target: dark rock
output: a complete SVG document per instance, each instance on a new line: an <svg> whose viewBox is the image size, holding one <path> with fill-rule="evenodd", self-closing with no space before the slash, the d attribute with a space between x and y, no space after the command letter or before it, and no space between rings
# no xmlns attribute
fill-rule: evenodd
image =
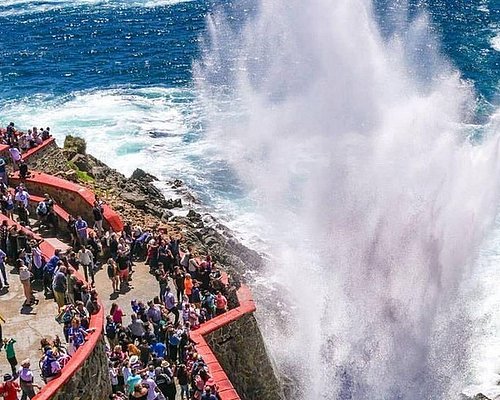
<svg viewBox="0 0 500 400"><path fill-rule="evenodd" d="M90 171L88 171L89 174L96 178L100 178L101 179L106 177L107 173L107 172L106 168L102 167L92 167Z"/></svg>
<svg viewBox="0 0 500 400"><path fill-rule="evenodd" d="M130 179L148 183L150 183L159 179L141 169L137 168L132 174L130 178Z"/></svg>
<svg viewBox="0 0 500 400"><path fill-rule="evenodd" d="M87 159L85 155L81 154L77 154L69 161L72 163L81 171L87 172L91 170L91 168Z"/></svg>
<svg viewBox="0 0 500 400"><path fill-rule="evenodd" d="M182 205L182 201L179 197L179 199L175 199L173 203L174 207L178 208L182 208L183 207Z"/></svg>
<svg viewBox="0 0 500 400"><path fill-rule="evenodd" d="M121 198L125 201L132 204L138 208L143 209L145 208L147 201L146 197L138 193L130 192L122 192L121 194Z"/></svg>
<svg viewBox="0 0 500 400"><path fill-rule="evenodd" d="M179 188L183 186L183 181L179 179L176 179L172 182L171 187L171 188L175 189Z"/></svg>
<svg viewBox="0 0 500 400"><path fill-rule="evenodd" d="M188 215L187 213L187 218L191 221L201 221L201 214L200 214L193 210L189 210Z"/></svg>
<svg viewBox="0 0 500 400"><path fill-rule="evenodd" d="M167 209L165 210L164 210L161 216L162 223L163 222L167 222L170 218L174 216L173 212L172 212Z"/></svg>
<svg viewBox="0 0 500 400"><path fill-rule="evenodd" d="M64 141L64 149L69 150L75 151L78 154L86 154L86 143L84 139L70 135L67 135Z"/></svg>
<svg viewBox="0 0 500 400"><path fill-rule="evenodd" d="M161 191L153 185L151 184L146 185L148 186L142 187L142 191L147 194L151 195L157 198L160 198L162 195Z"/></svg>
<svg viewBox="0 0 500 400"><path fill-rule="evenodd" d="M62 154L63 152L64 156L68 161L75 157L78 154L76 150L74 149L62 149Z"/></svg>
<svg viewBox="0 0 500 400"><path fill-rule="evenodd" d="M173 209L174 207L174 203L172 199L169 199L163 202L165 208L169 209Z"/></svg>

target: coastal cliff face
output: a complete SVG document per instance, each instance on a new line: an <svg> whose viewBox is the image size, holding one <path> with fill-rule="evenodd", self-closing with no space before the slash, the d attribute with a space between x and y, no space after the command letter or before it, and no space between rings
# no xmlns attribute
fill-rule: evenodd
<svg viewBox="0 0 500 400"><path fill-rule="evenodd" d="M178 198L167 200L158 188L154 186L155 177L137 169L129 179L90 155L85 154L85 143L82 139L69 137L65 140L65 149L60 149L55 143L29 159L29 167L76 182L91 189L111 206L121 217L123 221L149 228L160 227L171 234L181 234L185 246L190 246L200 255L210 253L213 259L228 273L230 286L228 292L228 299L230 307L238 306L237 290L241 284L243 273L248 270L259 270L265 262L258 253L244 246L236 240L229 230L208 214L202 214L190 208L186 216L174 216L170 209L182 207L182 203L194 203L196 199L180 181L173 181L171 185ZM274 400L282 398L280 385L268 356L257 322L252 314L246 314L239 319L207 335L206 340L243 400ZM106 379L102 379L103 374L107 374L107 365L103 364L104 356L99 349L89 358L76 377L61 390L61 395L55 399L82 399L95 400L80 389L80 384L86 382L96 382L95 393L108 393ZM197 211L201 210L201 205L196 205ZM71 199L62 199L66 202L71 203ZM72 204L78 209L77 204Z"/></svg>

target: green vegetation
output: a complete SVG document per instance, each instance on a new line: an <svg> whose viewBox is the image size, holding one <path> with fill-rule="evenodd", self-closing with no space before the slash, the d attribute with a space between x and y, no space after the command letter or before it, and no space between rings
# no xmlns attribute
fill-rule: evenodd
<svg viewBox="0 0 500 400"><path fill-rule="evenodd" d="M87 173L88 172L82 171L71 161L67 162L68 167L75 171L78 180L84 183L91 183L95 181L96 180Z"/></svg>

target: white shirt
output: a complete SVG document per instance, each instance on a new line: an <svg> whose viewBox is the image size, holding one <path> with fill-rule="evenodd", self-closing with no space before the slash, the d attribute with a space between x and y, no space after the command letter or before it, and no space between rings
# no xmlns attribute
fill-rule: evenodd
<svg viewBox="0 0 500 400"><path fill-rule="evenodd" d="M15 196L15 200L20 202L23 203L26 208L28 207L29 201L29 193L25 190L21 190L23 191L18 191Z"/></svg>
<svg viewBox="0 0 500 400"><path fill-rule="evenodd" d="M15 147L11 147L10 149L9 147L9 152L13 160L17 162L18 161L22 158L21 155L21 153L19 149Z"/></svg>
<svg viewBox="0 0 500 400"><path fill-rule="evenodd" d="M78 253L78 257L81 264L84 265L88 265L92 264L93 260L93 256L92 252L88 249L87 249L84 251L80 250Z"/></svg>

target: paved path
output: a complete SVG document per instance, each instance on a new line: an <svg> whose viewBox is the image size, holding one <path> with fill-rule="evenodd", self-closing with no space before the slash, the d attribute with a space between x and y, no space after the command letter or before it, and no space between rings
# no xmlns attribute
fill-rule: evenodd
<svg viewBox="0 0 500 400"><path fill-rule="evenodd" d="M35 296L39 299L39 304L32 307L23 307L24 299L23 290L17 274L12 266L6 266L10 287L0 291L0 313L6 318L6 323L2 325L4 337L14 337L17 342L15 346L17 360L20 362L26 358L30 358L33 371L34 371L37 382L41 383L38 361L42 355L40 349L40 339L44 337L50 338L52 335L59 334L62 338L62 330L60 325L56 322L54 317L57 313L57 304L51 299L45 300L42 292L35 292ZM9 364L6 359L5 350L0 351L0 379L6 373L10 373L11 369Z"/></svg>

